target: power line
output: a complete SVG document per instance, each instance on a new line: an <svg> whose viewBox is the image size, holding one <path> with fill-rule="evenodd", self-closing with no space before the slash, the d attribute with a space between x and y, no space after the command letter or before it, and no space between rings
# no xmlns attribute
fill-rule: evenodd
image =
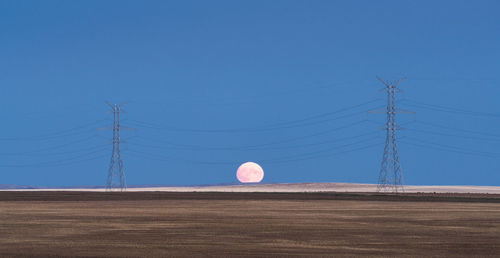
<svg viewBox="0 0 500 258"><path fill-rule="evenodd" d="M263 160L260 162L267 163L277 163L293 161L297 161L327 156L331 156L328 154L324 154L326 153L347 147L353 146L362 143L366 143L375 140L379 141L379 139L373 138L366 140L362 140L351 143L341 145L333 147L326 148L321 150L305 153L282 157L273 159ZM341 151L342 152L338 152L338 154L348 153L347 152ZM380 142L376 143L379 144ZM373 145L368 145L371 146ZM322 155L317 155L320 154Z"/></svg>
<svg viewBox="0 0 500 258"><path fill-rule="evenodd" d="M324 145L332 143L341 142L347 140L359 138L372 135L378 134L378 130L374 132L366 133L353 136L346 137L329 140L327 140L319 142L308 143L295 145L279 146L272 147L266 148L256 148L252 150L279 150L290 149L308 147L315 146Z"/></svg>
<svg viewBox="0 0 500 258"><path fill-rule="evenodd" d="M381 142L376 143L348 150L344 151L337 152L325 154L315 155L297 159L287 160L266 161L263 162L265 163L277 163L294 162L308 160L316 159L326 157L330 157L344 154L367 149L372 148L378 146L380 146Z"/></svg>
<svg viewBox="0 0 500 258"><path fill-rule="evenodd" d="M307 83L298 88L293 89L287 86L282 88L287 89L285 90L261 92L251 95L245 94L245 96L238 96L236 101L234 95L229 98L222 98L218 97L216 101L217 104L227 105L238 104L265 98L273 98L294 95L299 93L302 98L306 94L315 93L315 92L327 90L331 90L332 86L341 87L351 86L354 84L359 83L363 81L355 80L348 80L350 81L340 82L315 83ZM191 104L194 99L196 103L204 105L209 104L213 104L211 99L206 96L178 96L173 99L168 100L169 103L187 103ZM151 100L146 101L148 104L155 103L160 103L158 102L151 102ZM162 105L166 101L161 101ZM325 93L330 95L331 93ZM324 92L321 93L325 94Z"/></svg>
<svg viewBox="0 0 500 258"><path fill-rule="evenodd" d="M223 147L219 146L215 147L189 146L194 148L178 147L172 147L153 145L149 145L132 142L129 141L128 144L136 146L157 149L182 150L205 151L209 150L214 151L232 151L237 150L250 151L273 150L280 150L293 149L307 147L315 146L324 145L337 142L340 142L352 139L361 138L367 136L378 134L378 131L374 131L369 133L365 133L353 136L345 137L316 142L292 145L280 146L264 144L260 146L255 145L239 146L231 146ZM155 140L149 139L147 139L153 141Z"/></svg>
<svg viewBox="0 0 500 258"><path fill-rule="evenodd" d="M0 155L11 156L40 156L44 157L49 156L53 156L69 154L80 153L92 150L100 149L104 149L102 148L109 145L107 144L101 144L103 145L99 145L87 148L80 149L60 152L43 152L39 151L35 152L19 153L1 153Z"/></svg>
<svg viewBox="0 0 500 258"><path fill-rule="evenodd" d="M428 125L436 128L440 128L454 131L458 131L468 133L474 134L485 135L495 137L499 137L500 139L500 135L491 133L483 132L472 130L464 129L453 127L437 124L428 122L420 121L417 120L416 122L424 125Z"/></svg>
<svg viewBox="0 0 500 258"><path fill-rule="evenodd" d="M25 155L36 154L42 152L44 153L42 154L48 154L50 153L46 151L49 151L61 149L68 146L72 146L77 143L87 142L93 139L97 136L95 135L92 136L77 140L54 146L43 148L38 149L29 151L19 152L0 153L0 155L11 156L21 156ZM69 152L65 152L63 153L67 153Z"/></svg>
<svg viewBox="0 0 500 258"><path fill-rule="evenodd" d="M206 147L195 145L178 144L178 143L156 139L152 139L141 136L136 137L138 138L156 142L163 143L173 146L179 147L180 149L203 150L245 150L259 148L264 148L269 146L273 146L285 143L293 142L301 140L315 137L332 133L341 130L349 128L366 122L366 120L360 120L344 126L341 126L306 135L275 141L260 144L256 144L239 146L228 146L226 147L222 146L210 147Z"/></svg>
<svg viewBox="0 0 500 258"><path fill-rule="evenodd" d="M442 148L426 144L422 144L421 142L414 142L403 140L400 142L413 146L428 149L455 153L467 155L477 156L491 158L495 158L495 156L491 155L478 154L478 153L471 152L467 152L450 149L444 148Z"/></svg>
<svg viewBox="0 0 500 258"><path fill-rule="evenodd" d="M87 124L78 126L68 129L56 132L45 134L32 136L20 137L16 137L0 138L1 141L22 141L20 140L32 141L36 140L38 141L49 140L53 139L66 137L80 135L85 134L89 132L94 132L94 129L91 129L83 131L77 132L81 129L83 129L100 123L101 122L105 121L105 119L101 119Z"/></svg>
<svg viewBox="0 0 500 258"><path fill-rule="evenodd" d="M175 129L167 127L155 126L151 124L147 124L143 122L140 123L132 121L130 124L134 126L144 128L158 130L163 130L179 132L207 133L242 133L257 132L278 130L296 128L305 127L325 123L342 119L346 118L350 118L356 115L364 114L366 111L357 112L340 116L334 118L321 120L298 124L292 125L269 127L244 128L224 129L195 129L191 128Z"/></svg>
<svg viewBox="0 0 500 258"><path fill-rule="evenodd" d="M81 155L70 158L68 158L52 161L36 163L28 164L6 165L0 165L0 167L13 168L17 168L36 167L51 167L67 165L80 162L86 161L89 159L81 160L79 159L90 156L93 154L96 154L105 151L105 148L101 148L96 151L89 152ZM102 155L95 157L91 159L96 159L104 156ZM72 162L67 162L69 161L74 161Z"/></svg>
<svg viewBox="0 0 500 258"><path fill-rule="evenodd" d="M408 140L417 142L419 144L424 144L431 145L437 147L464 153L473 153L481 155L490 156L496 156L500 155L495 153L489 152L471 150L455 146L437 143L432 142L424 140L417 138L406 136L405 139Z"/></svg>
<svg viewBox="0 0 500 258"><path fill-rule="evenodd" d="M357 145L362 143L366 143L375 140L380 140L378 139L373 138L366 140L362 140L346 144L340 145L335 147L331 147L316 151L312 152L286 156L270 159L263 159L258 162L265 163L277 163L299 161L318 158L326 156L332 156L327 153L344 148ZM232 165L239 164L239 161L208 161L188 159L177 157L158 155L160 154L141 151L133 150L128 150L127 152L138 154L143 157L149 159L172 162L173 161L179 161L190 164L220 165ZM380 144L380 141L378 143L350 150L337 152L335 155L338 154L348 153L357 150L367 149Z"/></svg>
<svg viewBox="0 0 500 258"><path fill-rule="evenodd" d="M421 102L411 100L407 99L405 99L401 101L409 102L411 103L405 104L411 106L418 108L428 109L428 110L448 113L459 114L474 116L487 117L499 118L500 114L498 113L481 112L455 108L451 107L442 106L440 105L428 104Z"/></svg>
<svg viewBox="0 0 500 258"><path fill-rule="evenodd" d="M332 115L337 114L350 110L358 108L378 101L378 99L370 101L344 108L338 110L296 120L289 121L277 123L272 124L264 126L248 128L239 128L217 129L205 129L185 128L181 128L173 126L167 126L144 122L130 119L131 123L135 126L152 129L182 132L207 133L232 133L251 132L275 130L308 126L337 120L352 117L353 115L364 114L366 111L362 111L348 114L337 117L322 120L314 121L319 118L327 117Z"/></svg>
<svg viewBox="0 0 500 258"><path fill-rule="evenodd" d="M452 137L456 137L464 139L484 140L485 141L500 141L500 138L489 138L483 137L467 136L455 134L445 133L436 132L424 130L408 128L405 130L407 130L419 133L434 135Z"/></svg>

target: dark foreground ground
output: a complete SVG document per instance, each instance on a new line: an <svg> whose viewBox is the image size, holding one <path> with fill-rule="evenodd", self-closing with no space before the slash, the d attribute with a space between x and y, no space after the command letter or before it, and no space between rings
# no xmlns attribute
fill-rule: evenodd
<svg viewBox="0 0 500 258"><path fill-rule="evenodd" d="M304 256L359 256L363 255L382 256L456 256L500 257L500 195L490 195L416 194L399 196L358 193L143 193L37 192L0 192L0 257L19 256L134 256L139 257L182 256L187 257L210 256L220 257L235 256Z"/></svg>

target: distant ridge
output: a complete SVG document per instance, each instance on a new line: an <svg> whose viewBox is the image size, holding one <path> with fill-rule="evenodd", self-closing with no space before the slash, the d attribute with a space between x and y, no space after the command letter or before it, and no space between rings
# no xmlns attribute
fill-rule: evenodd
<svg viewBox="0 0 500 258"><path fill-rule="evenodd" d="M72 186L40 186L20 185L0 184L0 189L6 190L11 189L103 189L106 187L102 185L94 185ZM157 184L146 184L132 185L126 187L128 188L145 188L168 187L200 187L223 186L233 186L242 185L244 184L232 183L222 183L220 184L209 184L191 185L187 186L183 185L179 185ZM252 185L254 184L249 184Z"/></svg>
<svg viewBox="0 0 500 258"><path fill-rule="evenodd" d="M104 186L55 186L51 187L41 186L18 185L12 185L4 184L0 184L0 189L6 190L9 189L97 189L104 188Z"/></svg>
<svg viewBox="0 0 500 258"><path fill-rule="evenodd" d="M0 184L0 189L40 189L38 188L33 186L17 185Z"/></svg>
<svg viewBox="0 0 500 258"><path fill-rule="evenodd" d="M303 192L377 192L377 184L336 183L289 183L267 184L258 183L260 184L227 184L194 186L165 186L156 184L146 185L135 185L129 186L127 191L134 192L269 192L283 193L286 192L292 193ZM500 194L500 186L479 186L441 185L405 185L405 193L471 193ZM101 192L106 190L103 186L59 187L53 187L47 188L27 186L4 185L0 185L0 190L5 191L92 191Z"/></svg>

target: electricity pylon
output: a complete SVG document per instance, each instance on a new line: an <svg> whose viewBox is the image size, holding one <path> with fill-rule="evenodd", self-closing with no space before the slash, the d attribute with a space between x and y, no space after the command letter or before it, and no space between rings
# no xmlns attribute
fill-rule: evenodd
<svg viewBox="0 0 500 258"><path fill-rule="evenodd" d="M121 129L120 118L120 114L122 111L122 106L125 104L110 104L109 102L105 102L111 107L113 115L113 136L112 143L113 145L111 158L108 171L106 190L111 191L115 190L124 191L126 190L126 180L125 175L123 169L123 163L121 155L120 147L120 143L122 142L120 135Z"/></svg>
<svg viewBox="0 0 500 258"><path fill-rule="evenodd" d="M386 140L382 159L377 188L377 192L394 192L392 193L404 192L403 181L403 174L400 162L397 144L396 130L401 129L396 123L396 113L411 113L413 112L396 109L395 93L400 92L398 86L405 78L393 82L384 80L377 76L377 79L383 83L386 86L383 90L387 92L387 105L386 110L375 113L387 113L387 119L384 128L386 131Z"/></svg>

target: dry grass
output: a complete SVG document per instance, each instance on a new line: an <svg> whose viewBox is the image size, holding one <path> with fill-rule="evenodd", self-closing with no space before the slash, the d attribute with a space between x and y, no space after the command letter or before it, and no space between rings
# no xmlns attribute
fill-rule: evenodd
<svg viewBox="0 0 500 258"><path fill-rule="evenodd" d="M269 197L249 194L244 198L232 198L230 193L199 196L187 194L176 196L166 194L161 197L127 198L109 198L100 193L101 199L89 198L62 198L58 201L57 193L51 193L50 201L37 200L41 196L24 197L15 201L0 194L0 256L172 256L314 256L358 256L362 255L385 256L500 256L500 204L494 200L490 202L447 202L384 201L382 197L351 200L312 198L294 198L290 195Z"/></svg>

